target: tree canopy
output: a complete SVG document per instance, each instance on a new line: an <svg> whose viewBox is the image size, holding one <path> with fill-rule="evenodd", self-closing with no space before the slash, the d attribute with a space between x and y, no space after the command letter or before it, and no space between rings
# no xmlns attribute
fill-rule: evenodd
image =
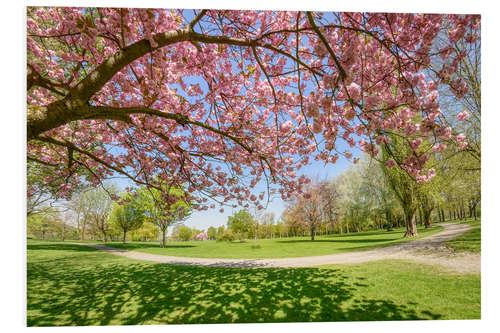
<svg viewBox="0 0 500 333"><path fill-rule="evenodd" d="M96 185L110 175L121 175L140 185L161 189L160 183L184 189L197 209L208 209L207 197L222 203L254 204L258 209L274 192L285 199L301 193L309 180L298 173L312 158L334 164L341 155L353 159L351 150L338 151L338 139L375 157L388 138L388 132L397 131L429 138L426 150L411 150L396 164L418 181L427 181L433 176L424 166L431 152L443 149L442 140L460 141L464 149L464 137L454 137L448 124L440 122L438 87L445 82L459 99L467 93L468 87L456 64L465 55L450 51L457 43L476 44L479 38L480 15L399 14L395 13L326 13L279 11L132 9L112 8L27 7L27 159L52 170L64 179L55 189L58 196L67 196L86 177ZM257 192L254 187L261 182L267 183L267 191ZM436 51L433 46L439 35L442 47ZM465 120L469 113L463 110L458 117ZM409 147L418 146L417 142L406 140ZM436 57L444 59L437 65L431 60ZM50 184L51 176L46 176L45 183Z"/></svg>

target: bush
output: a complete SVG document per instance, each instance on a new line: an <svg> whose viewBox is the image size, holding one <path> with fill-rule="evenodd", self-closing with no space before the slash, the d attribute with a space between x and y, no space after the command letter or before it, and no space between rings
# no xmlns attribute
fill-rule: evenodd
<svg viewBox="0 0 500 333"><path fill-rule="evenodd" d="M253 249L260 249L261 247L261 245L259 244L252 244L251 247Z"/></svg>
<svg viewBox="0 0 500 333"><path fill-rule="evenodd" d="M245 242L247 238L248 233L246 232L237 232L239 233L234 233L235 239L239 240L241 242Z"/></svg>
<svg viewBox="0 0 500 333"><path fill-rule="evenodd" d="M216 241L224 241L231 242L235 240L236 238L235 234L233 233L231 229L228 229L223 232L222 236L221 236L216 239Z"/></svg>

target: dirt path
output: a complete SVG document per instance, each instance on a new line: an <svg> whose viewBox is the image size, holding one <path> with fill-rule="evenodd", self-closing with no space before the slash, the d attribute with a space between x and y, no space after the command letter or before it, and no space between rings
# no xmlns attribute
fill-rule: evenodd
<svg viewBox="0 0 500 333"><path fill-rule="evenodd" d="M434 235L413 241L371 250L319 256L271 259L233 259L199 258L166 256L114 248L102 245L76 243L74 244L89 246L113 254L129 258L163 263L208 266L253 268L258 267L305 267L332 264L351 264L388 259L399 259L410 260L435 265L440 265L449 270L461 273L480 273L480 254L464 253L455 253L444 245L445 242L461 235L471 228L466 224L446 223L442 225L444 230Z"/></svg>

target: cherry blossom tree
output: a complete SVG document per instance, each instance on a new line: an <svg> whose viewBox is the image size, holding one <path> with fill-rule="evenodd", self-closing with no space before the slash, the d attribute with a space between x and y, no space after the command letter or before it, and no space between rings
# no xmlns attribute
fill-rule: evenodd
<svg viewBox="0 0 500 333"><path fill-rule="evenodd" d="M27 159L49 168L66 180L56 188L58 196L67 196L86 177L96 186L109 176L120 175L138 184L163 190L159 183L185 189L187 199L199 209L215 208L208 198L222 204L254 205L258 209L276 193L286 200L302 193L309 180L298 172L313 159L334 164L340 156L355 160L352 151L339 149L338 139L375 157L392 131L428 138L429 146L423 150L418 139L406 140L410 153L400 160L390 160L417 181L428 181L433 175L424 167L430 153L444 149L441 140L451 139L451 128L438 122L440 111L437 89L445 78L425 76L432 65L431 59L440 54L432 51L432 46L444 22L449 26L445 43L472 42L479 31L480 17L476 15L401 14L393 13L327 13L280 11L212 10L186 10L111 8L27 7ZM459 81L454 86L461 94L468 88ZM267 191L259 192L254 188L261 183L267 184ZM446 72L451 75L457 69L452 66ZM450 62L458 54L450 53ZM170 198L166 189L164 201Z"/></svg>

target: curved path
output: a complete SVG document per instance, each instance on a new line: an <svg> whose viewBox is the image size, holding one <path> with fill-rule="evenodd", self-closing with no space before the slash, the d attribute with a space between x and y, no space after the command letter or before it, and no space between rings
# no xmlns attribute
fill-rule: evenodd
<svg viewBox="0 0 500 333"><path fill-rule="evenodd" d="M445 223L440 225L444 227L443 231L428 237L395 245L363 251L317 256L270 259L227 259L180 257L159 255L114 248L102 245L75 243L73 244L89 246L109 253L133 259L158 262L162 263L207 266L230 267L250 268L263 267L285 268L292 267L305 267L332 264L349 264L388 259L403 259L432 264L441 265L450 270L463 273L480 273L480 254L464 253L455 253L443 244L447 241L457 237L468 231L471 227L467 224Z"/></svg>

